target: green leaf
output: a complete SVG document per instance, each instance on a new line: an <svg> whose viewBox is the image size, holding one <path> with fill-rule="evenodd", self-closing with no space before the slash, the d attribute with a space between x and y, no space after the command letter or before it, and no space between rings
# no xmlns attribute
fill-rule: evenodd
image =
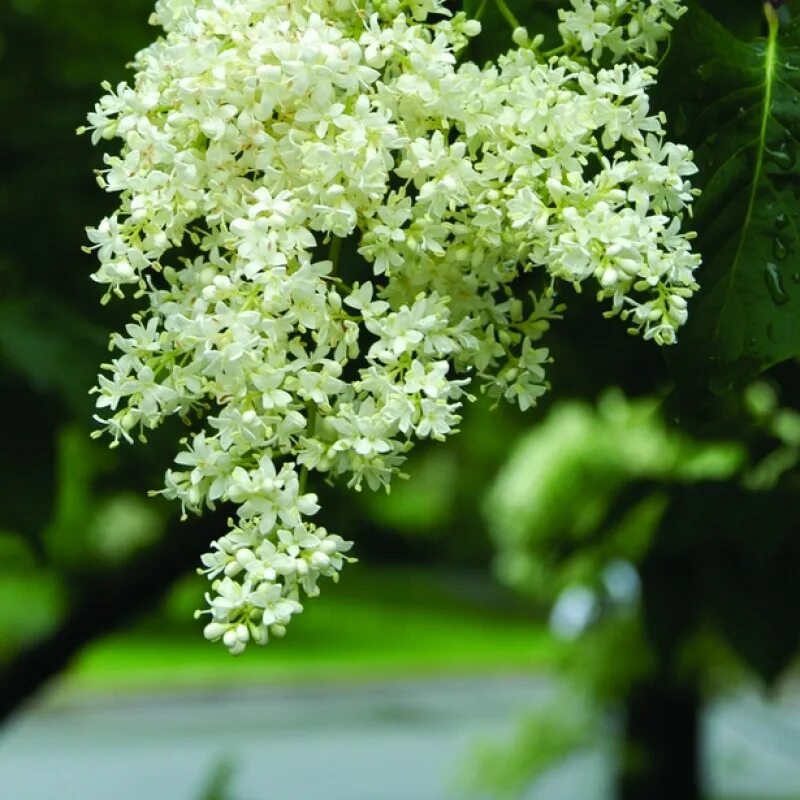
<svg viewBox="0 0 800 800"><path fill-rule="evenodd" d="M674 34L671 53L661 73L657 106L668 110L674 137L694 148L700 171L697 182L703 193L695 207L695 226L704 263L697 273L702 292L690 304L690 320L670 358L678 389L689 400L726 391L800 352L800 167L797 156L800 145L800 25L796 22L781 30L774 12L768 14L767 35L742 38L694 2ZM762 12L756 3L730 3L729 17L746 17L751 29ZM736 30L749 29L739 21Z"/></svg>

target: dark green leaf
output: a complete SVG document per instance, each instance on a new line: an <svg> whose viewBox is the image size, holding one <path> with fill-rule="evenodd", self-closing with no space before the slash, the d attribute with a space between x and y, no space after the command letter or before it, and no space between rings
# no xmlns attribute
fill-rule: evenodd
<svg viewBox="0 0 800 800"><path fill-rule="evenodd" d="M800 352L800 164L797 157L800 146L800 22L780 31L775 21L768 26L768 36L741 38L695 3L674 33L672 52L662 71L658 105L669 110L674 136L694 148L700 172L697 182L703 192L695 207L695 225L704 263L697 276L703 290L690 306L690 321L670 359L678 387L689 398L726 391ZM730 3L731 11L748 21L736 30L753 29L761 11L759 3Z"/></svg>

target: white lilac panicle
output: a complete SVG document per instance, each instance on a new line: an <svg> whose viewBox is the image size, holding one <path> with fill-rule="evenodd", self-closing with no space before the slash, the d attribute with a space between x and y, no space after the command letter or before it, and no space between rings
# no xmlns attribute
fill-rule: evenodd
<svg viewBox="0 0 800 800"><path fill-rule="evenodd" d="M236 652L280 633L322 577L337 578L351 544L314 523L318 498L305 488L309 472L345 479L351 487L387 488L415 439L444 439L457 428L470 380L527 410L545 392L548 352L540 340L564 308L554 300L558 282L593 285L599 297L647 338L670 344L686 316L698 260L680 223L691 201L692 153L664 139L663 117L651 111L647 94L655 73L636 59L649 57L683 7L673 0L588 2L579 0L561 17L565 47L547 57L517 31L518 46L484 67L457 58L480 23L446 11L441 0L158 0L153 20L165 33L136 56L133 83L110 87L88 118L93 141L120 138L120 154L106 156L99 183L119 196L119 209L87 234L101 262L93 278L108 287L105 300L131 287L146 305L111 342L114 356L98 380L98 418L114 442L131 440L176 414L191 424L162 492L193 513L222 502L237 507L229 529L202 560L211 583L206 634ZM593 66L604 47L613 54L606 69Z"/></svg>

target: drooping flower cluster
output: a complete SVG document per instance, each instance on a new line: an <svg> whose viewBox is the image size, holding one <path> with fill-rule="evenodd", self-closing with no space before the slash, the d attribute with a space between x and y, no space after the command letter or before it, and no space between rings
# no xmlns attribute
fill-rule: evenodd
<svg viewBox="0 0 800 800"><path fill-rule="evenodd" d="M121 196L119 210L88 233L102 263L94 278L118 295L130 284L147 305L111 342L117 354L99 378L98 417L115 442L157 427L171 414L193 422L162 492L195 513L221 502L236 505L236 517L202 562L213 583L206 634L236 652L281 631L322 575L336 577L351 544L311 522L318 498L304 489L308 472L343 478L354 488L387 486L415 439L442 439L456 429L468 382L475 379L491 394L529 408L547 388L544 372L549 353L539 340L563 308L554 301L554 284L593 282L611 309L657 342L669 343L684 320L698 260L681 228L681 214L693 197L687 177L696 171L687 148L664 141L662 119L650 112L647 92L655 72L632 62L596 70L580 54L545 57L533 46L518 47L484 68L456 57L481 27L461 14L449 18L440 0L303 0L157 0L154 20L166 34L135 57L136 80L108 90L88 119L94 140L121 138L121 154L107 157L100 184ZM563 17L572 31L586 3Z"/></svg>

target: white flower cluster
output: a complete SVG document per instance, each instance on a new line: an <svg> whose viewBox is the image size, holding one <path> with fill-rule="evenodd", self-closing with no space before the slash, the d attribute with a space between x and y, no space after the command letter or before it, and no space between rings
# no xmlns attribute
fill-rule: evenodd
<svg viewBox="0 0 800 800"><path fill-rule="evenodd" d="M351 544L309 521L319 507L304 485L309 471L345 477L354 488L387 486L415 438L442 439L455 430L468 381L476 375L489 393L529 408L546 389L542 335L563 309L553 298L557 279L578 287L587 280L647 337L669 343L684 320L698 260L681 229L681 213L691 201L692 153L663 139L662 119L650 112L647 92L655 73L634 63L591 69L579 54L545 58L533 47L519 47L483 69L456 57L481 26L460 13L450 19L440 0L157 0L154 20L166 34L135 57L136 81L108 90L89 117L93 140L120 138L122 153L107 157L100 184L121 196L119 210L88 233L102 265L93 277L118 295L130 284L148 305L112 342L116 355L99 379L98 418L117 444L176 415L193 425L162 492L195 513L219 503L236 504L236 520L203 560L213 591L206 635L237 651L281 632L305 594L316 595L319 576L336 577Z"/></svg>
<svg viewBox="0 0 800 800"><path fill-rule="evenodd" d="M559 31L567 45L572 45L586 53L590 53L593 60L597 62L605 50L610 52L615 61L635 56L643 57L651 60L657 56L659 44L667 38L672 28L671 20L678 20L687 10L682 0L569 0L573 10L559 10L560 23Z"/></svg>

